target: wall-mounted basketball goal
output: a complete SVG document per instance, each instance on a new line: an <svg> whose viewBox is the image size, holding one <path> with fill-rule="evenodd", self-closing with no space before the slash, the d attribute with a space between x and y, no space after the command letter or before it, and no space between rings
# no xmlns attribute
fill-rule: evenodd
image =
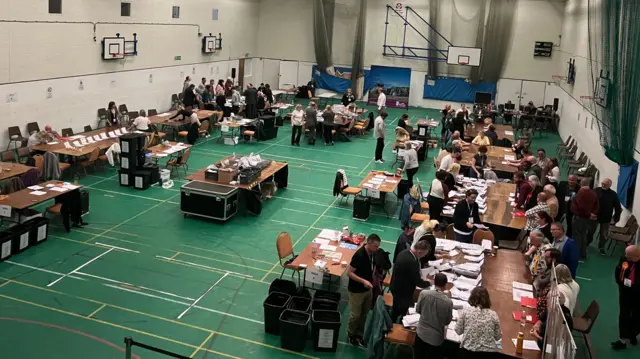
<svg viewBox="0 0 640 359"><path fill-rule="evenodd" d="M138 42L136 33L133 34L133 40L128 41L118 33L116 33L116 37L104 37L102 40L102 54L103 60L114 60L123 59L127 56L137 56L137 42Z"/></svg>

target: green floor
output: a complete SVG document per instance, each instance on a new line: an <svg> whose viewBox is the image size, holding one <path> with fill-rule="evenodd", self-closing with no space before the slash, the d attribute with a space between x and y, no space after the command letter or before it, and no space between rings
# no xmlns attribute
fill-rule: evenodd
<svg viewBox="0 0 640 359"><path fill-rule="evenodd" d="M322 358L365 358L365 351L345 345L343 329L337 354L313 353L310 342L302 355L280 349L279 337L263 334L263 304L271 280L280 276L274 240L280 231L291 233L297 251L301 250L324 228L337 229L346 224L356 232L377 233L384 239L383 247L391 252L400 230L397 216L386 217L377 207L367 222L352 221L351 203L342 206L331 194L336 169L346 169L351 184L357 184L370 169L390 169L393 156L389 148L385 148L386 164L372 164L375 142L371 135L329 147L323 145L294 147L289 146L290 129L285 125L275 140L232 147L215 143L215 137L199 143L193 150L189 163L191 171L200 169L231 153L260 153L263 157L289 162L289 186L267 201L260 216L240 215L223 224L197 219L184 219L179 210L179 186L186 182L176 179L174 188L167 190L155 186L143 192L118 186L116 170L99 170L80 180L90 190L91 212L85 218L91 225L65 234L58 219L54 219L47 242L0 264L0 345L6 358L123 358L123 338L130 335L136 340L190 357L277 358L293 357ZM594 298L600 302L601 314L592 332L598 357L638 357L637 349L614 355L607 343L616 337L617 310L616 289L611 277L617 259L597 256L595 248L591 248L591 258L579 268L580 300L583 307ZM432 159L422 162L418 177L422 183L429 183L434 175ZM534 139L534 147L544 147L554 154L557 134ZM180 319L179 315L227 272L232 272ZM390 110L386 136L391 142L399 110ZM102 256L80 270L81 274L70 275L50 287L46 285L98 256ZM438 116L437 110L410 109L411 118ZM159 358L163 356L136 348L135 353L142 358ZM121 247L134 251L109 250L97 243ZM343 300L342 309L344 324L349 313ZM584 351L582 341L577 340L579 351Z"/></svg>

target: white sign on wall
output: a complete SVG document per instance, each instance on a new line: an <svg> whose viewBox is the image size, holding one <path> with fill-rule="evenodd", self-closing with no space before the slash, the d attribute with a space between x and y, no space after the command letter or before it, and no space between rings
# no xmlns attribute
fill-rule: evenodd
<svg viewBox="0 0 640 359"><path fill-rule="evenodd" d="M46 91L46 99L51 99L52 97L52 87L48 87Z"/></svg>
<svg viewBox="0 0 640 359"><path fill-rule="evenodd" d="M149 83L153 83L153 74L149 74Z"/></svg>
<svg viewBox="0 0 640 359"><path fill-rule="evenodd" d="M405 4L406 0L397 0L393 2L390 5L396 12L391 11L390 14L393 16L398 17L398 13L401 16L405 17L406 16L405 11Z"/></svg>
<svg viewBox="0 0 640 359"><path fill-rule="evenodd" d="M111 80L110 82L110 86L111 88L115 88L116 86L116 82L115 80Z"/></svg>
<svg viewBox="0 0 640 359"><path fill-rule="evenodd" d="M8 103L17 102L18 100L17 93L10 93L6 95L6 102Z"/></svg>
<svg viewBox="0 0 640 359"><path fill-rule="evenodd" d="M83 80L78 80L78 88L81 92L82 90L83 92L84 88Z"/></svg>

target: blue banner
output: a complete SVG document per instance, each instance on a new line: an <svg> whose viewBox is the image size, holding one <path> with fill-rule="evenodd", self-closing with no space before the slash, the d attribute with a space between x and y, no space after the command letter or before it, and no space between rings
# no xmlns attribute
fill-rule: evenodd
<svg viewBox="0 0 640 359"><path fill-rule="evenodd" d="M352 86L352 82L351 78L352 74L351 68L341 67L334 67L335 75L332 75L324 71L321 71L318 66L314 65L312 71L312 78L315 80L316 88L320 88L336 92L342 94L346 92ZM364 75L365 79L364 81L365 87L362 93L364 93L369 90L366 86L370 72L369 70L364 70Z"/></svg>
<svg viewBox="0 0 640 359"><path fill-rule="evenodd" d="M377 85L381 84L386 97L386 107L403 108L408 108L409 104L409 95L411 76L411 68L406 68L379 66L373 65L371 69L370 75L367 83L365 78L365 88L371 89L375 89ZM369 94L368 104L373 105L377 104L378 95L378 91L370 91Z"/></svg>
<svg viewBox="0 0 640 359"><path fill-rule="evenodd" d="M496 83L480 82L474 86L464 78L450 78L444 77L435 79L431 79L426 74L425 79L423 98L455 102L458 103L474 103L475 95L476 92L487 92L492 94L492 99L495 99L497 85Z"/></svg>

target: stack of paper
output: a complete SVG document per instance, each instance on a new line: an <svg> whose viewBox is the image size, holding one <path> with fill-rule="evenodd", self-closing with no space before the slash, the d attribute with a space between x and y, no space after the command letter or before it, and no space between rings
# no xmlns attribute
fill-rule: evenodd
<svg viewBox="0 0 640 359"><path fill-rule="evenodd" d="M513 286L512 290L512 294L513 300L517 302L521 302L522 297L533 297L533 286L529 284L517 282L513 282L512 285Z"/></svg>
<svg viewBox="0 0 640 359"><path fill-rule="evenodd" d="M452 283L456 289L463 291L469 291L476 287L476 286L469 282L468 282L461 279L466 277L460 277Z"/></svg>
<svg viewBox="0 0 640 359"><path fill-rule="evenodd" d="M492 251L492 241L488 240L482 240L481 246L482 246L486 253Z"/></svg>
<svg viewBox="0 0 640 359"><path fill-rule="evenodd" d="M452 299L454 309L462 309L466 308L470 306L467 301L460 300L456 299Z"/></svg>
<svg viewBox="0 0 640 359"><path fill-rule="evenodd" d="M468 301L471 291L465 291L458 289L455 287L451 289L452 298L453 298L461 300Z"/></svg>
<svg viewBox="0 0 640 359"><path fill-rule="evenodd" d="M340 240L341 233L337 230L323 229L317 237L331 240L336 241Z"/></svg>
<svg viewBox="0 0 640 359"><path fill-rule="evenodd" d="M461 341L462 337L457 334L453 328L449 327L448 326L445 336L445 338L448 340L459 343Z"/></svg>
<svg viewBox="0 0 640 359"><path fill-rule="evenodd" d="M464 248L462 249L463 253L464 253L470 256L480 256L483 254L484 250L483 248L478 249Z"/></svg>
<svg viewBox="0 0 640 359"><path fill-rule="evenodd" d="M471 262L478 263L482 262L484 259L484 257L482 255L476 256L465 255L464 258L465 259Z"/></svg>
<svg viewBox="0 0 640 359"><path fill-rule="evenodd" d="M416 327L420 319L420 314L412 314L410 315L405 315L402 321L404 327Z"/></svg>

